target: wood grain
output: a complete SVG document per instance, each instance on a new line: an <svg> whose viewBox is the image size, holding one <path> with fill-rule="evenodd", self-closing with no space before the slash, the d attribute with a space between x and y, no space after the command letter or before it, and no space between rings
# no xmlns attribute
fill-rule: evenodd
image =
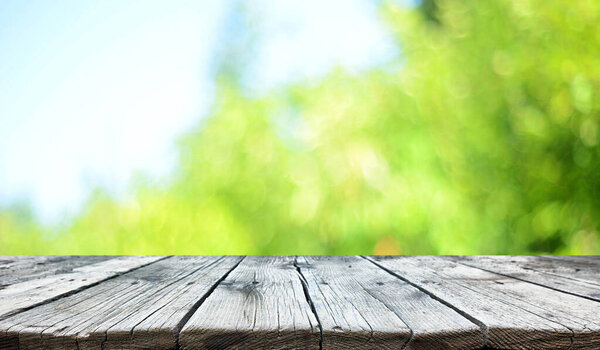
<svg viewBox="0 0 600 350"><path fill-rule="evenodd" d="M319 349L319 330L317 321L305 297L300 277L294 265L294 257L262 257L256 256L246 258L214 291L198 309L183 328L179 338L181 349Z"/></svg>
<svg viewBox="0 0 600 350"><path fill-rule="evenodd" d="M323 348L346 349L431 349L435 348L454 349L472 349L484 347L483 331L476 325L445 305L431 298L430 296L360 257L346 256L348 257L298 257L298 267L305 278L310 296L323 330Z"/></svg>
<svg viewBox="0 0 600 350"><path fill-rule="evenodd" d="M0 262L0 349L335 349L600 349L600 258L596 256L370 257L288 257L185 256L175 257L45 257L3 256Z"/></svg>
<svg viewBox="0 0 600 350"><path fill-rule="evenodd" d="M598 329L596 324L600 310L598 303L525 282L445 260L438 257L403 257L387 258L380 257L372 259L382 266L432 294L487 327L487 345L495 348L510 349L572 349L600 346Z"/></svg>
<svg viewBox="0 0 600 350"><path fill-rule="evenodd" d="M542 269L548 273L552 273L583 281L600 284L600 256L540 256L536 257L530 257L528 265L534 269ZM541 267L536 261L537 260L545 266Z"/></svg>
<svg viewBox="0 0 600 350"><path fill-rule="evenodd" d="M178 333L183 322L194 312L197 305L224 276L239 263L242 257L172 257L109 280L75 294L18 314L0 322L0 344L14 344L18 342L19 349L148 349L152 348L167 349L176 347Z"/></svg>
<svg viewBox="0 0 600 350"><path fill-rule="evenodd" d="M598 271L598 265L589 263L589 261L580 262L576 261L564 261L557 265L555 260L542 257L522 256L465 256L461 257L448 257L452 260L470 266L548 287L549 288L592 299L600 302L600 275Z"/></svg>
<svg viewBox="0 0 600 350"><path fill-rule="evenodd" d="M43 278L47 276L71 272L75 268L96 263L114 258L113 256L0 256L0 290L12 284L23 282L30 280Z"/></svg>
<svg viewBox="0 0 600 350"><path fill-rule="evenodd" d="M64 295L75 292L83 288L151 263L163 258L158 256L123 256L101 261L93 264L76 267L70 267L63 272L58 270L56 274L47 275L36 279L27 279L21 282L10 284L0 290L0 318L4 317Z"/></svg>

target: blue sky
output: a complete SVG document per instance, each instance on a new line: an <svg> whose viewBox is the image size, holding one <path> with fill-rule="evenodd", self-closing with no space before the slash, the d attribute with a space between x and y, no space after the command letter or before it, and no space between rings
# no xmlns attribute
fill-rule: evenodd
<svg viewBox="0 0 600 350"><path fill-rule="evenodd" d="M157 177L167 174L174 165L176 152L174 140L183 132L207 114L213 97L212 64L231 10L231 1L154 1L114 0L92 1L60 0L1 0L0 6L0 205L19 200L29 200L36 214L46 223L60 222L68 214L76 211L94 186L101 186L116 193L123 192L135 171L141 171ZM246 3L256 17L261 40L249 71L252 90L260 93L292 81L321 76L338 64L350 70L360 70L387 60L396 53L389 34L377 16L375 5L370 1L278 1L256 0Z"/></svg>

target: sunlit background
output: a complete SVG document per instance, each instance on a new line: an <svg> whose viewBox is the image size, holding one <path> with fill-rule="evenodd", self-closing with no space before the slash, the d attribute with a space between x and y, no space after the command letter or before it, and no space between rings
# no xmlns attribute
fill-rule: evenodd
<svg viewBox="0 0 600 350"><path fill-rule="evenodd" d="M572 3L539 0L451 1L232 1L80 1L6 0L0 2L0 254L222 254L447 254L600 253L600 157L598 128L600 120L600 6L591 0Z"/></svg>

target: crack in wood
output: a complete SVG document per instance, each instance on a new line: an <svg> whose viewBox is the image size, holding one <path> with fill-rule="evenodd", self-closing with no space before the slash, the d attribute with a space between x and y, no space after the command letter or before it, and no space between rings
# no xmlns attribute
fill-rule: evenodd
<svg viewBox="0 0 600 350"><path fill-rule="evenodd" d="M72 271L78 284L68 282L70 276L59 276L49 287L68 292L57 295L51 288L41 296L48 298L32 306L0 318L0 349L90 349L140 348L175 349L243 349L247 348L288 349L389 349L418 350L434 348L495 350L504 349L600 349L600 303L579 294L594 292L592 281L599 282L600 259L571 258L513 257L448 257L288 256L231 257L155 257L154 261L129 257L128 264L119 266L120 260L106 266ZM43 275L41 282L28 283L27 287L49 284ZM52 271L61 271L60 261L52 265ZM64 264L69 267L77 263L64 259ZM34 266L37 258L31 257L27 264ZM24 299L31 288L22 288ZM52 262L47 256L37 260ZM9 273L7 279L18 280ZM68 289L61 282L70 283Z"/></svg>
<svg viewBox="0 0 600 350"><path fill-rule="evenodd" d="M300 281L302 285L305 298L309 305L317 321L317 325L319 330L320 335L319 346L319 350L322 350L323 338L323 331L321 323L317 312L309 293L307 280L303 274L301 268L298 264L296 256L293 263L298 273Z"/></svg>

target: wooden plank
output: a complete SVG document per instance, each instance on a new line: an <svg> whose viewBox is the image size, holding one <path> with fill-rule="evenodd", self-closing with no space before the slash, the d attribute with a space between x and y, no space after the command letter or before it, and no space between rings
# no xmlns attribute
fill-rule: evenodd
<svg viewBox="0 0 600 350"><path fill-rule="evenodd" d="M538 349L597 348L600 344L600 331L598 319L600 312L600 303L560 292L515 279L459 264L437 257L377 257L372 259L385 268L447 303L487 327L487 346L505 349Z"/></svg>
<svg viewBox="0 0 600 350"><path fill-rule="evenodd" d="M114 258L110 256L0 256L0 290L12 284L23 282L33 279L38 279L52 275L71 272L75 268L100 262Z"/></svg>
<svg viewBox="0 0 600 350"><path fill-rule="evenodd" d="M140 349L161 348L210 349L246 349L259 348L282 349L420 349L443 348L479 349L483 347L509 349L600 349L600 305L592 293L599 289L600 259L588 257L544 257L297 257L208 257L150 257L144 264L139 260L147 257L109 257L98 262L91 257L34 257L0 257L0 281L13 281L0 290L0 309L17 305L16 309L0 318L0 349Z"/></svg>
<svg viewBox="0 0 600 350"><path fill-rule="evenodd" d="M558 256L550 255L543 255L542 257L564 261L585 262L587 262L592 263L597 265L600 264L600 255L556 255Z"/></svg>
<svg viewBox="0 0 600 350"><path fill-rule="evenodd" d="M242 257L208 257L172 257L109 280L73 295L63 298L16 315L0 322L0 347L18 344L19 349L142 349L159 348L169 349L177 347L177 336L181 327L202 300L223 277L239 263Z"/></svg>
<svg viewBox="0 0 600 350"><path fill-rule="evenodd" d="M214 291L198 309L183 328L179 338L181 348L188 349L319 349L319 330L317 321L304 294L301 278L293 264L294 257L257 257L246 258Z"/></svg>
<svg viewBox="0 0 600 350"><path fill-rule="evenodd" d="M555 263L547 272L561 275L578 280L585 281L597 284L600 284L600 256L539 256L538 258L542 260L551 261ZM531 266L531 268L541 268L538 266Z"/></svg>
<svg viewBox="0 0 600 350"><path fill-rule="evenodd" d="M585 261L579 262L562 261L533 256L463 256L449 258L459 263L537 284L576 295L600 301L600 268L594 264L589 264Z"/></svg>
<svg viewBox="0 0 600 350"><path fill-rule="evenodd" d="M151 263L163 258L158 256L122 256L99 262L94 264L77 267L72 269L67 272L50 275L37 279L32 279L22 282L12 284L0 289L0 318L11 315L26 309L69 293L72 293L81 289L107 279Z"/></svg>
<svg viewBox="0 0 600 350"><path fill-rule="evenodd" d="M484 344L483 332L479 327L450 308L433 299L425 293L376 266L363 258L351 256L341 257L322 256L298 258L298 267L305 278L309 294L322 327L323 348L346 349L431 349L435 348L454 349L469 349L482 348Z"/></svg>

